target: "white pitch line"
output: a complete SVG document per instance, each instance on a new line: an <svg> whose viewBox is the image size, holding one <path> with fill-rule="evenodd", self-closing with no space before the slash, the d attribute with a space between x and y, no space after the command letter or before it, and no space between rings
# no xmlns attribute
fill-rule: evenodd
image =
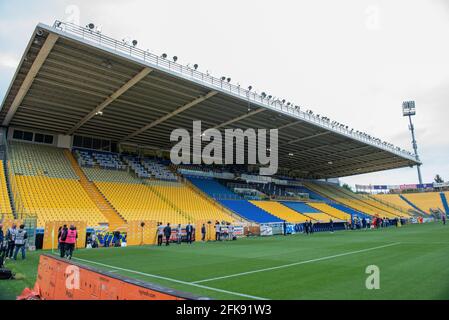
<svg viewBox="0 0 449 320"><path fill-rule="evenodd" d="M319 261L327 260L344 256L360 253L366 252L379 249L397 245L401 242L397 242L386 245L365 249L349 252L328 256L309 260L292 263L278 266L260 269L245 272L218 277L201 280L192 282L194 284L224 279L252 274L262 272L276 270L290 267L300 265L306 264Z"/></svg>
<svg viewBox="0 0 449 320"><path fill-rule="evenodd" d="M245 294L216 288L206 286L197 284L193 282L188 282L161 276L145 273L138 271L123 268L109 265L98 262L72 257L72 259L81 261L89 263L103 266L109 268L119 270L144 276L154 278L168 281L185 285L192 286L208 290L219 292L251 299L260 300L269 300L266 298L264 298Z"/></svg>

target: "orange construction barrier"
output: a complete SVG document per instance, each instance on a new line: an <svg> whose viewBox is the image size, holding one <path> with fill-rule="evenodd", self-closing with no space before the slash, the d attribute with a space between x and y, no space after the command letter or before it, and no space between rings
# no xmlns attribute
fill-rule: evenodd
<svg viewBox="0 0 449 320"><path fill-rule="evenodd" d="M210 298L195 296L187 293L165 288L160 286L114 274L97 270L91 267L81 265L75 262L63 259L47 254L42 254L40 259L36 284L33 290L25 289L19 299L26 299L37 296L41 299L46 300L169 300L204 299L208 300Z"/></svg>

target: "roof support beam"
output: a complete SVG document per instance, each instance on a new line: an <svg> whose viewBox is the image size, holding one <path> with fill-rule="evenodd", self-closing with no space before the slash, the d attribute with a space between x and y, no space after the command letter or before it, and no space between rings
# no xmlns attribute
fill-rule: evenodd
<svg viewBox="0 0 449 320"><path fill-rule="evenodd" d="M211 91L205 95L198 98L178 108L172 112L165 115L143 127L130 134L122 139L121 140L120 142L126 141L146 131L171 118L184 111L185 111L194 106L214 96L219 92L216 91Z"/></svg>
<svg viewBox="0 0 449 320"><path fill-rule="evenodd" d="M391 158L386 158L375 161L371 165L366 165L366 164L362 166L360 163L355 165L345 167L338 170L333 171L329 170L320 172L319 173L324 176L331 176L338 177L343 176L360 174L368 172L372 172L380 170L384 170L389 169L403 167L407 166L406 162L396 159L392 160Z"/></svg>
<svg viewBox="0 0 449 320"><path fill-rule="evenodd" d="M321 156L310 156L306 155L299 157L295 156L285 160L286 164L294 163L292 164L299 163L307 162L319 164L321 160L331 161L329 160L336 161L335 156L337 156L337 160L339 158L345 158L345 156L340 156L343 154L352 152L365 149L372 146L365 146L339 151L333 151L329 153L324 154ZM312 150L320 147L306 149L299 152L303 153L309 150ZM336 146L341 145L345 142L337 144L331 145L324 145L328 147L331 146ZM303 166L300 168L303 169Z"/></svg>
<svg viewBox="0 0 449 320"><path fill-rule="evenodd" d="M267 109L260 108L255 110L254 110L237 117L225 122L213 127L213 128L210 129L218 129L227 126L231 124L239 121L249 117L257 114L266 110Z"/></svg>
<svg viewBox="0 0 449 320"><path fill-rule="evenodd" d="M305 137L292 140L288 141L287 144L291 144L304 141L315 138L325 135L329 134L332 132L330 131L326 131L317 134Z"/></svg>
<svg viewBox="0 0 449 320"><path fill-rule="evenodd" d="M116 91L108 97L100 104L82 119L71 129L65 134L70 135L72 134L83 125L87 122L99 112L100 112L104 109L115 100L136 84L154 70L146 67L143 69L126 83Z"/></svg>
<svg viewBox="0 0 449 320"><path fill-rule="evenodd" d="M4 119L3 124L5 126L9 125L10 122L27 93L39 71L55 44L59 37L51 32L45 41L32 65L21 86L10 107Z"/></svg>
<svg viewBox="0 0 449 320"><path fill-rule="evenodd" d="M383 151L378 151L370 153L361 155L349 158L333 161L326 162L322 162L318 165L311 166L309 167L304 167L305 170L311 169L310 170L314 171L325 168L326 170L331 167L336 168L353 163L369 163L372 161L379 160L374 158L376 157L376 156L385 154L385 152ZM333 162L330 165L329 162ZM390 159L393 157L389 157Z"/></svg>

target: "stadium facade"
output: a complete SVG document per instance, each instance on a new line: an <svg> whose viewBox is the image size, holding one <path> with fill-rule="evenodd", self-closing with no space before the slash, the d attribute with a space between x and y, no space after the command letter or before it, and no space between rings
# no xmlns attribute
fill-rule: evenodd
<svg viewBox="0 0 449 320"><path fill-rule="evenodd" d="M407 202L390 203L377 198L360 196L318 179L327 179L417 165L419 161L409 152L289 102L279 100L267 93L258 94L250 87L246 89L234 85L226 79L219 79L198 71L196 67L183 66L163 56L158 56L121 41L110 38L90 27L83 27L57 21L52 27L40 23L33 33L1 106L0 119L2 126L2 219L13 219L35 216L37 226L49 234L63 222L75 221L83 224L85 231L92 227L105 226L112 230L140 230L146 220L155 229L157 222L183 224L193 222L197 225L224 222L247 227L238 232L251 232L252 225L289 223L293 226L309 220L325 225L331 221L343 223L364 218L406 219L433 214L430 207L411 205ZM203 129L277 129L279 142L279 170L277 176L260 177L251 166L176 166L167 159L173 145L169 135L178 128L191 130L193 121L202 121ZM135 234L134 244L142 244L143 240ZM47 246L54 246L54 239L47 239Z"/></svg>

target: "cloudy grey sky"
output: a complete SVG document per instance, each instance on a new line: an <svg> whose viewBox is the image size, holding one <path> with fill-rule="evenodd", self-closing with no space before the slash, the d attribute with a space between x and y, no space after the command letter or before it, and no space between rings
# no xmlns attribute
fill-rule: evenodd
<svg viewBox="0 0 449 320"><path fill-rule="evenodd" d="M379 0L241 1L182 0L174 1L124 0L68 1L64 0L12 1L0 0L0 99L4 96L19 60L37 22L52 24L55 19L78 22L83 25L92 22L102 26L103 33L119 39L127 37L139 40L138 46L158 54L163 52L178 56L181 63L198 63L201 69L217 76L226 75L243 86L252 85L258 92L265 91L293 102L313 109L318 113L410 150L411 146L407 120L401 114L402 100L416 100L417 112L415 123L421 158L424 163L422 169L425 182L431 182L437 172L449 180L449 8L449 2L445 0ZM346 178L342 180L351 184L396 184L417 182L416 169L407 168Z"/></svg>

